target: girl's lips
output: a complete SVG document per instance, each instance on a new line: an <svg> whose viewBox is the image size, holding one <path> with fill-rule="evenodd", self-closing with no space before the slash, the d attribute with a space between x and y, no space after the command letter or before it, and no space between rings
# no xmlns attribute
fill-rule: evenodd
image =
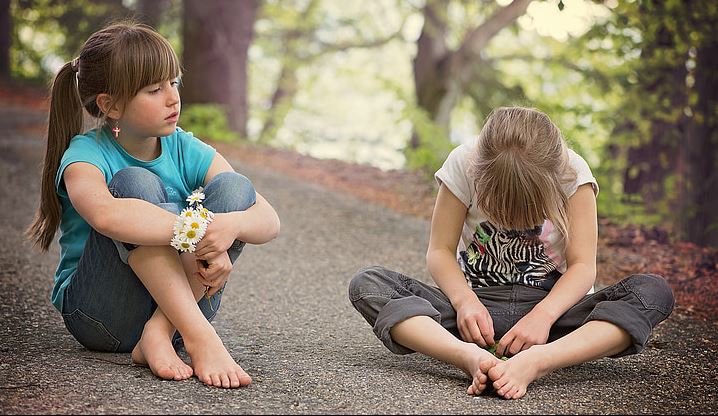
<svg viewBox="0 0 718 416"><path fill-rule="evenodd" d="M178 116L179 114L180 113L176 112L165 118L166 121L171 122L175 122L178 120Z"/></svg>

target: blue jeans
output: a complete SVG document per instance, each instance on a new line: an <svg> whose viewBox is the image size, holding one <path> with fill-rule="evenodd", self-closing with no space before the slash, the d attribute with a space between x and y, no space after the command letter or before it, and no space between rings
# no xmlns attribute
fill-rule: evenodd
<svg viewBox="0 0 718 416"><path fill-rule="evenodd" d="M390 332L394 325L415 316L429 316L461 340L457 322L456 312L447 296L437 287L426 284L397 272L378 266L361 269L350 282L349 299L355 308L373 328L375 334L389 350L397 354L407 354L415 352L395 342L392 338ZM587 295L562 315L553 325L549 334L548 342L561 338L591 320L602 320L612 323L625 330L632 337L632 345L612 357L617 357L638 353L644 348L654 327L667 318L674 309L674 298L671 288L661 276L647 274L636 274L595 293ZM474 293L487 309L493 321L496 342L550 292L542 289L516 284L474 288Z"/></svg>
<svg viewBox="0 0 718 416"><path fill-rule="evenodd" d="M62 315L68 331L87 349L105 352L130 352L139 340L145 324L158 306L148 291L127 263L128 253L137 246L112 240L93 229L88 236L77 270L65 292ZM215 176L204 189L205 199L202 204L212 212L221 213L246 210L256 202L256 194L252 184L247 178L237 173L224 172ZM179 213L179 206L168 202L164 184L158 176L144 168L130 167L116 173L108 187L114 198L134 198L144 200L175 213ZM218 310L221 302L222 290L208 299L204 297L197 304L206 318L211 321ZM241 253L245 243L236 240L227 252L233 264ZM175 347L179 342L179 333L174 334Z"/></svg>

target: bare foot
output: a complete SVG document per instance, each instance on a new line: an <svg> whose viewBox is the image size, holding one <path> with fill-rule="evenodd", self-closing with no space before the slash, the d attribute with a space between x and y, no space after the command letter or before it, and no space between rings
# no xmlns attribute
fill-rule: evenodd
<svg viewBox="0 0 718 416"><path fill-rule="evenodd" d="M486 387L488 379L488 371L497 364L500 360L484 349L475 344L468 344L466 352L462 358L465 363L462 368L472 379L472 383L467 389L467 393L471 395L478 395L482 393Z"/></svg>
<svg viewBox="0 0 718 416"><path fill-rule="evenodd" d="M249 385L252 381L251 377L236 363L224 346L221 340L214 330L212 329L211 333L205 333L205 337L198 337L190 341L187 337L184 337L185 348L190 356L195 375L204 383L211 386L227 388L236 388Z"/></svg>
<svg viewBox="0 0 718 416"><path fill-rule="evenodd" d="M140 340L134 348L131 354L132 362L138 365L144 366L148 366L155 375L161 378L169 380L182 380L190 378L193 374L192 368L183 361L176 353L172 345L170 340L164 332L160 331L154 331L150 328L146 327Z"/></svg>
<svg viewBox="0 0 718 416"><path fill-rule="evenodd" d="M543 349L544 345L535 345L528 349L520 352L506 361L501 361L492 368L488 370L488 375L492 382L497 394L507 399L519 399L525 395L529 384L539 378L547 374L550 370L543 365L546 361L543 355Z"/></svg>

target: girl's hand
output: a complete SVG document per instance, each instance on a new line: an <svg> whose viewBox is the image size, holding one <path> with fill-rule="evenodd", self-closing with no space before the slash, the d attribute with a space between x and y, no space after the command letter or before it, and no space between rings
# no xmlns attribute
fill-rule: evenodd
<svg viewBox="0 0 718 416"><path fill-rule="evenodd" d="M196 258L204 260L214 259L227 251L232 245L236 239L237 233L233 223L228 215L224 213L215 213L212 221L208 226L204 236L197 245L194 253Z"/></svg>
<svg viewBox="0 0 718 416"><path fill-rule="evenodd" d="M492 319L488 311L478 298L474 297L473 299L468 300L457 307L457 325L460 333L464 341L475 343L484 348L494 344L494 331Z"/></svg>
<svg viewBox="0 0 718 416"><path fill-rule="evenodd" d="M196 259L197 271L194 276L204 285L210 287L206 294L210 296L214 295L217 291L223 287L228 280L233 267L228 254L225 252L220 255L209 260L204 260Z"/></svg>
<svg viewBox="0 0 718 416"><path fill-rule="evenodd" d="M532 311L519 320L501 339L496 349L497 356L506 356L510 357L519 353L519 352L527 349L534 345L545 344L548 338L550 329L552 325L551 321Z"/></svg>

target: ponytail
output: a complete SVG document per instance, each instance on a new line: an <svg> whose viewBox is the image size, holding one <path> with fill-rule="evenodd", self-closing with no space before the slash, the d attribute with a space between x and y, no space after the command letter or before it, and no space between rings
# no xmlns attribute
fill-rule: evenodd
<svg viewBox="0 0 718 416"><path fill-rule="evenodd" d="M47 251L53 239L60 222L62 214L62 208L56 192L55 180L62 156L69 145L71 138L80 133L83 125L83 111L76 83L76 67L71 63L66 63L60 70L52 82L47 138L47 145L42 175L40 204L33 221L26 233L33 242L35 246L39 246L43 251Z"/></svg>

